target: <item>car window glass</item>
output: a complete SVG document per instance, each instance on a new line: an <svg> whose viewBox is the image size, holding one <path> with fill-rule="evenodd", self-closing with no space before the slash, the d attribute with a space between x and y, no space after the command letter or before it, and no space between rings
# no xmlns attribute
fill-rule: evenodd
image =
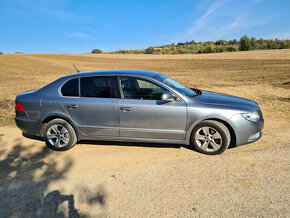
<svg viewBox="0 0 290 218"><path fill-rule="evenodd" d="M179 91L180 92L184 95L191 97L197 94L192 90L188 88L174 80L164 75L160 74L154 77L154 78L162 82L163 83L164 83L172 88L173 88Z"/></svg>
<svg viewBox="0 0 290 218"><path fill-rule="evenodd" d="M141 79L132 77L120 77L119 80L121 91L122 98L127 99L139 99L156 100L160 100L162 99L162 95L166 90L163 88L153 83L146 80Z"/></svg>
<svg viewBox="0 0 290 218"><path fill-rule="evenodd" d="M96 76L94 77L85 77L81 78L81 96L84 97L88 97L107 98L111 98L110 78L111 77L101 76Z"/></svg>
<svg viewBox="0 0 290 218"><path fill-rule="evenodd" d="M68 81L62 86L61 91L62 95L65 96L70 96L75 97L79 96L78 82L78 78L74 78L76 79L72 79Z"/></svg>

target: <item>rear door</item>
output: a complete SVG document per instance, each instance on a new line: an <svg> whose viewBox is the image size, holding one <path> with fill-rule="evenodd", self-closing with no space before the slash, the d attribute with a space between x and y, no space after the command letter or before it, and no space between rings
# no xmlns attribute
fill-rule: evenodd
<svg viewBox="0 0 290 218"><path fill-rule="evenodd" d="M84 77L73 79L69 81L62 87L61 91L63 96L61 98L62 103L65 109L73 121L83 133L89 136L119 136L119 123L115 91L112 86L112 82L113 78L110 76L92 76L88 77Z"/></svg>
<svg viewBox="0 0 290 218"><path fill-rule="evenodd" d="M161 100L163 92L168 91L168 90L152 82L145 79L128 76L123 76L118 78L118 82L120 89L121 98L117 99L119 115L120 123L120 136L126 137L139 138L166 139L185 140L185 132L187 115L186 104L180 98L173 102L167 102Z"/></svg>

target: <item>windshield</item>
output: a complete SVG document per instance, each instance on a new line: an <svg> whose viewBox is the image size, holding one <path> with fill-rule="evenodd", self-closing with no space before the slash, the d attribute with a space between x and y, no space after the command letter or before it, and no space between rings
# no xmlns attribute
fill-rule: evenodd
<svg viewBox="0 0 290 218"><path fill-rule="evenodd" d="M174 80L164 75L160 74L156 76L153 77L156 79L177 90L183 94L184 95L191 97L197 95L195 94L197 93L192 90L188 88Z"/></svg>

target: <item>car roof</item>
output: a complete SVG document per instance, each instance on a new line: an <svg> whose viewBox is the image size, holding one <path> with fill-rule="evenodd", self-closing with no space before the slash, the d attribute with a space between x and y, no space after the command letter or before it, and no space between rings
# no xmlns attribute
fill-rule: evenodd
<svg viewBox="0 0 290 218"><path fill-rule="evenodd" d="M157 75L159 75L159 73L151 71L141 70L123 69L119 69L121 70L107 70L93 71L83 72L72 74L65 76L65 78L72 78L80 76L82 77L87 76L91 76L104 75L108 74L109 75L126 75L130 74L135 75L140 75L149 77L153 77Z"/></svg>

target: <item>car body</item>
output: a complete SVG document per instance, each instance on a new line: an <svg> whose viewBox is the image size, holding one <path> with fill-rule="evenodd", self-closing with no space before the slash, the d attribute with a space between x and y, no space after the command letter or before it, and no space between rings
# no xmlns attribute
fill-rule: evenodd
<svg viewBox="0 0 290 218"><path fill-rule="evenodd" d="M62 77L42 88L21 93L16 98L16 115L15 120L18 127L25 133L41 136L45 137L44 128L46 124L55 119L62 119L71 126L76 136L76 141L83 140L107 140L164 143L192 144L192 134L197 125L206 121L211 121L227 130L219 132L225 132L229 137L226 147L230 144L236 146L256 141L261 138L264 120L259 106L253 101L238 97L193 89L189 89L166 76L155 72L138 70L107 70L73 74ZM204 149L199 151L211 154L220 153L211 148L209 153ZM202 135L210 136L201 131ZM212 126L210 130L217 130Z"/></svg>

